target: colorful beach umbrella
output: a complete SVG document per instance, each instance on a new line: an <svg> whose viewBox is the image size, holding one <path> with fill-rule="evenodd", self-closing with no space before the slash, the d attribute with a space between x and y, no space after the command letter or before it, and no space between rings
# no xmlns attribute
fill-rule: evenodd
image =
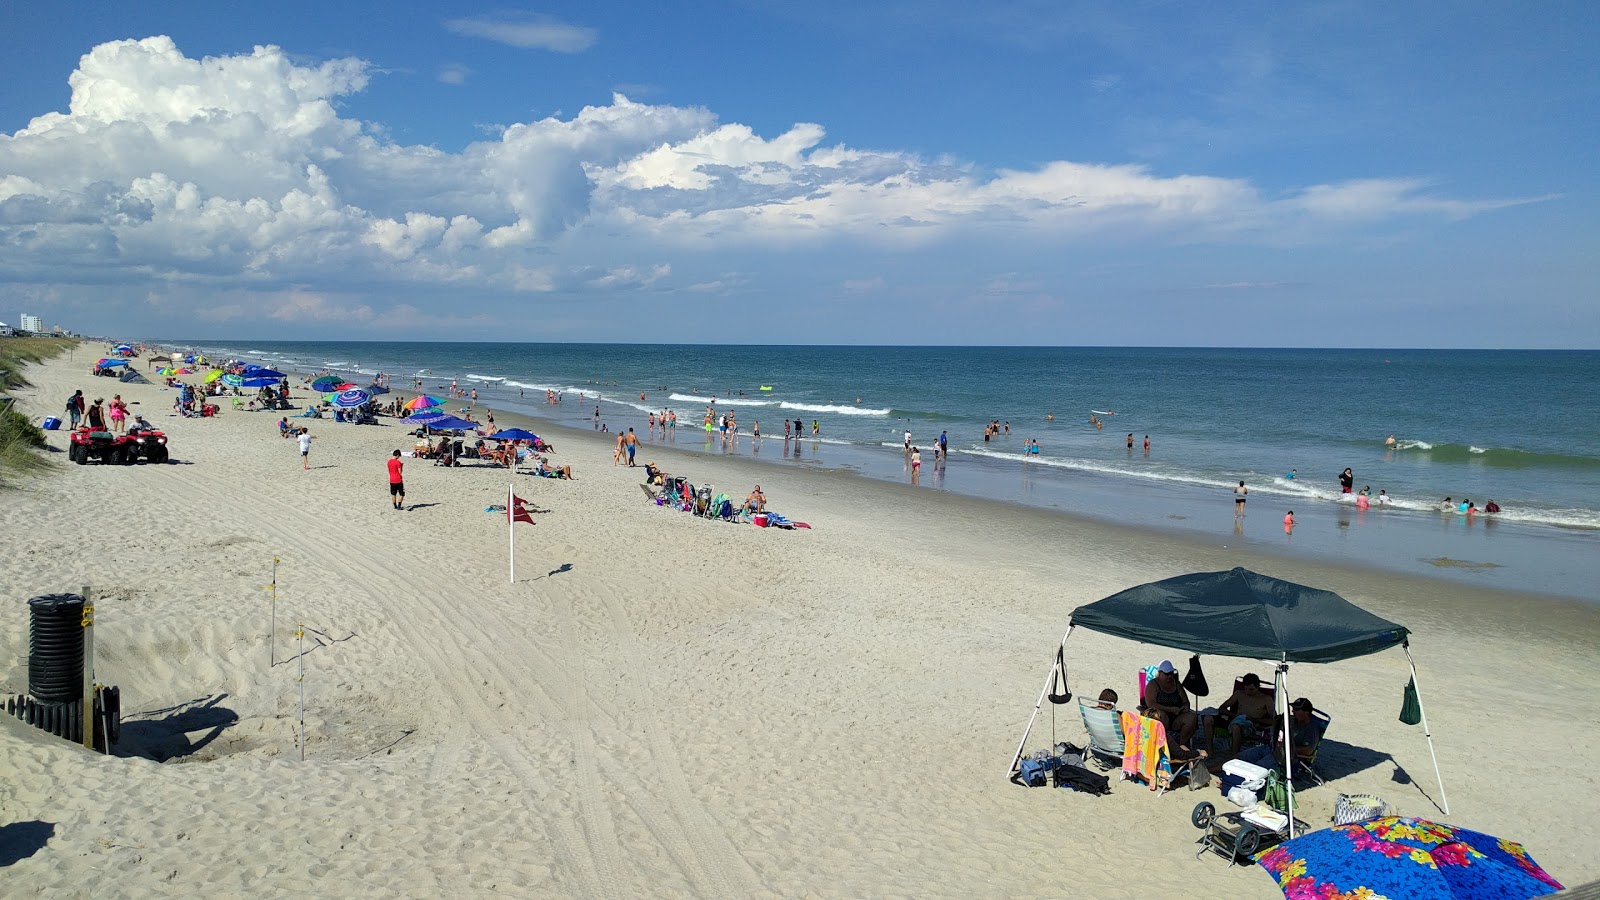
<svg viewBox="0 0 1600 900"><path fill-rule="evenodd" d="M336 376L323 376L314 380L311 384L312 390L318 393L326 393L335 391L343 383L342 379Z"/></svg>
<svg viewBox="0 0 1600 900"><path fill-rule="evenodd" d="M406 403L403 408L409 410L418 410L433 409L441 407L447 401L427 395L420 395Z"/></svg>
<svg viewBox="0 0 1600 900"><path fill-rule="evenodd" d="M221 369L213 369L204 376L203 383L209 384L224 376L225 372Z"/></svg>
<svg viewBox="0 0 1600 900"><path fill-rule="evenodd" d="M1385 817L1365 822L1315 831L1258 854L1256 861L1274 877L1287 898L1363 897L1414 898L1418 900L1515 900L1553 894L1563 887L1534 861L1522 845L1481 833L1416 818Z"/></svg>
<svg viewBox="0 0 1600 900"><path fill-rule="evenodd" d="M358 408L371 400L371 394L363 390L357 389L348 389L340 392L332 397L330 401L333 406L344 409Z"/></svg>

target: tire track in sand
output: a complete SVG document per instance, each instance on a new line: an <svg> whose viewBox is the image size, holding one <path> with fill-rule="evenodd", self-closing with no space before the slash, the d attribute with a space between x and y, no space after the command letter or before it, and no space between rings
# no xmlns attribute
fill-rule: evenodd
<svg viewBox="0 0 1600 900"><path fill-rule="evenodd" d="M674 747L654 713L657 703L644 674L617 679L618 687L638 716L654 765L652 782L665 790L667 805L679 822L682 837L690 847L690 859L705 869L696 881L712 885L716 897L747 897L756 895L760 889L760 878L729 837L691 792ZM596 592L600 596L620 646L620 657L635 661L648 658L619 599L619 591L601 585Z"/></svg>
<svg viewBox="0 0 1600 900"><path fill-rule="evenodd" d="M382 546L362 548L389 567L353 564L360 561L320 549L304 539L325 524L302 510L247 487L235 487L231 496L192 480L161 472L172 481L181 482L181 489L211 498L224 508L236 505L234 497L241 494L276 510L276 515L262 516L255 524L259 530L271 532L336 575L344 575L352 589L367 597L372 609L394 622L407 625L411 647L424 660L435 683L447 685L446 697L466 707L465 722L512 772L540 794L557 793L517 742L499 728L489 730L485 726L499 722L502 714L491 708L461 673L468 661L499 676L507 675L494 656L456 641L445 617L430 626L419 622L405 612L409 604L391 602L396 593L438 615L440 611L433 599L454 584L430 583L431 591L416 589L425 576L395 584L392 575L402 561L386 555ZM557 859L569 861L584 895L622 900L619 882L612 861L620 857L620 847L614 843L596 847L588 836L614 834L609 825L609 813L598 810L607 820L607 828L577 827L560 816L535 817L548 824L551 841L558 851ZM559 710L546 707L543 711L552 722L566 718ZM368 585L384 584L383 595ZM449 645L443 653L435 642Z"/></svg>
<svg viewBox="0 0 1600 900"><path fill-rule="evenodd" d="M431 614L435 625L411 621L410 644L427 648L427 635L447 639L454 653L433 656L431 671L456 676L456 669L445 661L451 658L473 659L496 676L496 682L530 703L547 721L565 723L574 751L577 797L588 860L601 884L619 884L612 863L621 853L602 787L602 766L613 784L638 780L620 762L598 754L594 728L607 727L620 742L643 735L651 757L652 784L665 790L665 809L659 809L637 788L617 795L633 810L686 878L702 895L716 897L749 896L760 891L759 878L689 789L674 747L652 712L655 702L646 685L633 678L618 678L619 691L644 718L631 729L620 726L620 713L589 694L574 610L562 592L553 592L551 607L564 644L573 655L566 665L559 664L544 647L526 639L501 616L478 604L465 604L444 609L436 598L447 595L455 581L445 582L424 574L408 575L404 584L388 588L387 595L402 593ZM382 614L393 621L406 605L387 602L367 584L389 584L405 560L387 541L357 556L339 557L309 549L330 569L348 575L361 568L368 577L351 579ZM490 734L484 726L501 724L501 716L479 701L472 729L490 743L510 768L534 784L544 782L531 774L537 768L501 728ZM643 650L615 590L608 584L594 583L624 659L639 659ZM452 775L465 739L463 729L450 728L430 767L431 777ZM477 635L493 637L502 652L488 653L454 639L465 619ZM317 524L306 512L249 488L237 490L309 525ZM457 697L479 700L473 686L453 676ZM506 659L539 664L523 670L507 666ZM296 532L279 528L286 538Z"/></svg>

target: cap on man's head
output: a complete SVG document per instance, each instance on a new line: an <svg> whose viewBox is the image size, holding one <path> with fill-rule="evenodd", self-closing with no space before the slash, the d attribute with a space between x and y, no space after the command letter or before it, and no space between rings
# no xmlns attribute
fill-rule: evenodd
<svg viewBox="0 0 1600 900"><path fill-rule="evenodd" d="M1310 712L1314 711L1314 706L1308 698L1302 697L1295 699L1291 705L1291 709L1297 711L1305 711Z"/></svg>
<svg viewBox="0 0 1600 900"><path fill-rule="evenodd" d="M1159 665L1158 670L1159 672L1175 674L1177 671L1173 663L1169 660L1163 660Z"/></svg>

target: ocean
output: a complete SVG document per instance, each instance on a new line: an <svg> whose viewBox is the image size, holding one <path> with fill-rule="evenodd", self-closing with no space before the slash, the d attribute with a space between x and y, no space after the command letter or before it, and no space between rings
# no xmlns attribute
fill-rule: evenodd
<svg viewBox="0 0 1600 900"><path fill-rule="evenodd" d="M512 409L572 427L593 428L596 405L607 429L645 431L647 413L673 409L681 422L671 441L682 448L749 455L779 464L848 469L866 477L907 480L903 433L922 449L927 489L955 491L1131 523L1283 545L1292 551L1361 559L1375 565L1589 598L1600 560L1600 351L1560 351L779 346L455 343L168 341L162 344L304 370L331 369L361 383L388 372L397 392L408 393L418 372L427 392L440 396L453 381L479 392L479 406ZM1341 494L1337 475L1348 466L1356 483L1394 498L1390 509L1357 511ZM743 438L732 444L706 439L700 420L712 405L736 416ZM1241 536L1232 524L1232 488L1242 479L1250 489L1250 529ZM1440 514L1444 497L1502 507L1492 518ZM947 432L951 458L936 467L930 447ZM785 445L784 421L802 423L805 439ZM1302 524L1286 535L1275 526L1291 508ZM1002 422L1001 434L983 439L989 421ZM546 390L560 391L562 403L545 404ZM1024 457L1028 440L1038 440L1039 455ZM757 422L765 439L748 438Z"/></svg>

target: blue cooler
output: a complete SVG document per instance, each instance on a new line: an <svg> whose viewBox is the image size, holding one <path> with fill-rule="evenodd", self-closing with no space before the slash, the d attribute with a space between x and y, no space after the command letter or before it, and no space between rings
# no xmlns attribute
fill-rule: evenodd
<svg viewBox="0 0 1600 900"><path fill-rule="evenodd" d="M48 416L43 419L42 428L48 431L54 431L59 429L61 422L58 416Z"/></svg>

